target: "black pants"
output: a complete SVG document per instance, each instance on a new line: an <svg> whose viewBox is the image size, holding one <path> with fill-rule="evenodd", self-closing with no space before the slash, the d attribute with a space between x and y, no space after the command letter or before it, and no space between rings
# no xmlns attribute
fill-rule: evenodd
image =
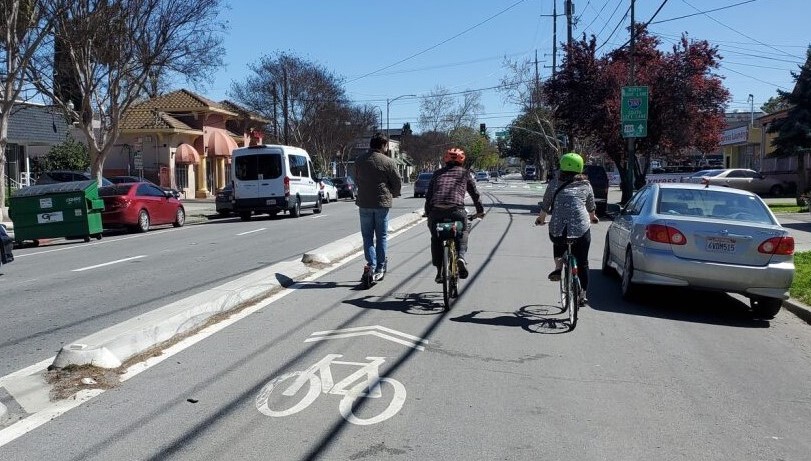
<svg viewBox="0 0 811 461"><path fill-rule="evenodd" d="M466 209L462 209L432 210L428 216L428 225L431 235L431 246L432 264L436 267L441 267L442 263L443 251L442 241L437 236L435 227L437 222L441 222L444 220L454 220L464 222L464 228L461 233L457 233L456 244L458 257L463 258L467 251L470 226L467 220L467 216Z"/></svg>
<svg viewBox="0 0 811 461"><path fill-rule="evenodd" d="M585 234L575 240L572 246L572 252L577 262L578 268L578 276L583 290L586 291L588 284L588 274L589 270L588 257L591 239L590 230L587 230ZM553 244L553 256L556 258L561 258L566 250L567 246L566 243L565 230L563 236L555 237L550 234L550 239Z"/></svg>

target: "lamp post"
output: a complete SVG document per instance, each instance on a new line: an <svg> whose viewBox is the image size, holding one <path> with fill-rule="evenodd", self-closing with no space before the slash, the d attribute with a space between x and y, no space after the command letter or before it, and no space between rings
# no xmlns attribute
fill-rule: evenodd
<svg viewBox="0 0 811 461"><path fill-rule="evenodd" d="M414 94L407 94L405 95L401 95L392 99L387 99L386 102L386 133L387 139L389 136L389 108L391 103L399 99L406 97L416 97L416 95Z"/></svg>
<svg viewBox="0 0 811 461"><path fill-rule="evenodd" d="M754 98L753 94L749 94L748 97L748 102L750 102L750 126L754 126Z"/></svg>
<svg viewBox="0 0 811 461"><path fill-rule="evenodd" d="M377 106L375 106L380 112L380 130L382 133L383 116L383 112L381 107Z"/></svg>

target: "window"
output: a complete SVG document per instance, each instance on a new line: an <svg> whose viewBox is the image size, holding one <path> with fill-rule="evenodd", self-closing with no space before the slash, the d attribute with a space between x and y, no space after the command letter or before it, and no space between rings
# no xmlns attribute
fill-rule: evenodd
<svg viewBox="0 0 811 461"><path fill-rule="evenodd" d="M181 165L175 169L175 178L178 189L182 190L188 187L188 169L185 165Z"/></svg>
<svg viewBox="0 0 811 461"><path fill-rule="evenodd" d="M305 157L297 155L288 155L289 168L291 176L304 177L309 176L307 163L307 159Z"/></svg>
<svg viewBox="0 0 811 461"><path fill-rule="evenodd" d="M274 179L281 176L281 156L277 154L258 154L254 155L247 155L235 158L233 167L236 179L244 181L248 180L269 179Z"/></svg>
<svg viewBox="0 0 811 461"><path fill-rule="evenodd" d="M729 178L743 178L747 177L746 172L745 170L733 170L732 172L731 170L727 176Z"/></svg>

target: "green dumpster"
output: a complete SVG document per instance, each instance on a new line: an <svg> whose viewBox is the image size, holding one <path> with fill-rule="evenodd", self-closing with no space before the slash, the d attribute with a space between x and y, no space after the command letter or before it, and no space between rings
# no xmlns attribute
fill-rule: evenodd
<svg viewBox="0 0 811 461"><path fill-rule="evenodd" d="M14 225L14 242L20 246L25 240L32 240L35 245L39 244L39 239L54 238L83 239L87 242L93 237L101 240L103 230L101 213L104 209L104 202L98 195L98 186L96 180L89 180L30 186L14 191L10 199L9 215Z"/></svg>

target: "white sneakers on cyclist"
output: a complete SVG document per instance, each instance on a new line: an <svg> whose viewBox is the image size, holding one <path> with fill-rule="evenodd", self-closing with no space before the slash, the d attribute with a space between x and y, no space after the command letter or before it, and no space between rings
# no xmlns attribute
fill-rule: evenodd
<svg viewBox="0 0 811 461"><path fill-rule="evenodd" d="M469 276L468 270L466 266L466 261L462 258L457 258L457 266L459 274L460 279L465 279Z"/></svg>

